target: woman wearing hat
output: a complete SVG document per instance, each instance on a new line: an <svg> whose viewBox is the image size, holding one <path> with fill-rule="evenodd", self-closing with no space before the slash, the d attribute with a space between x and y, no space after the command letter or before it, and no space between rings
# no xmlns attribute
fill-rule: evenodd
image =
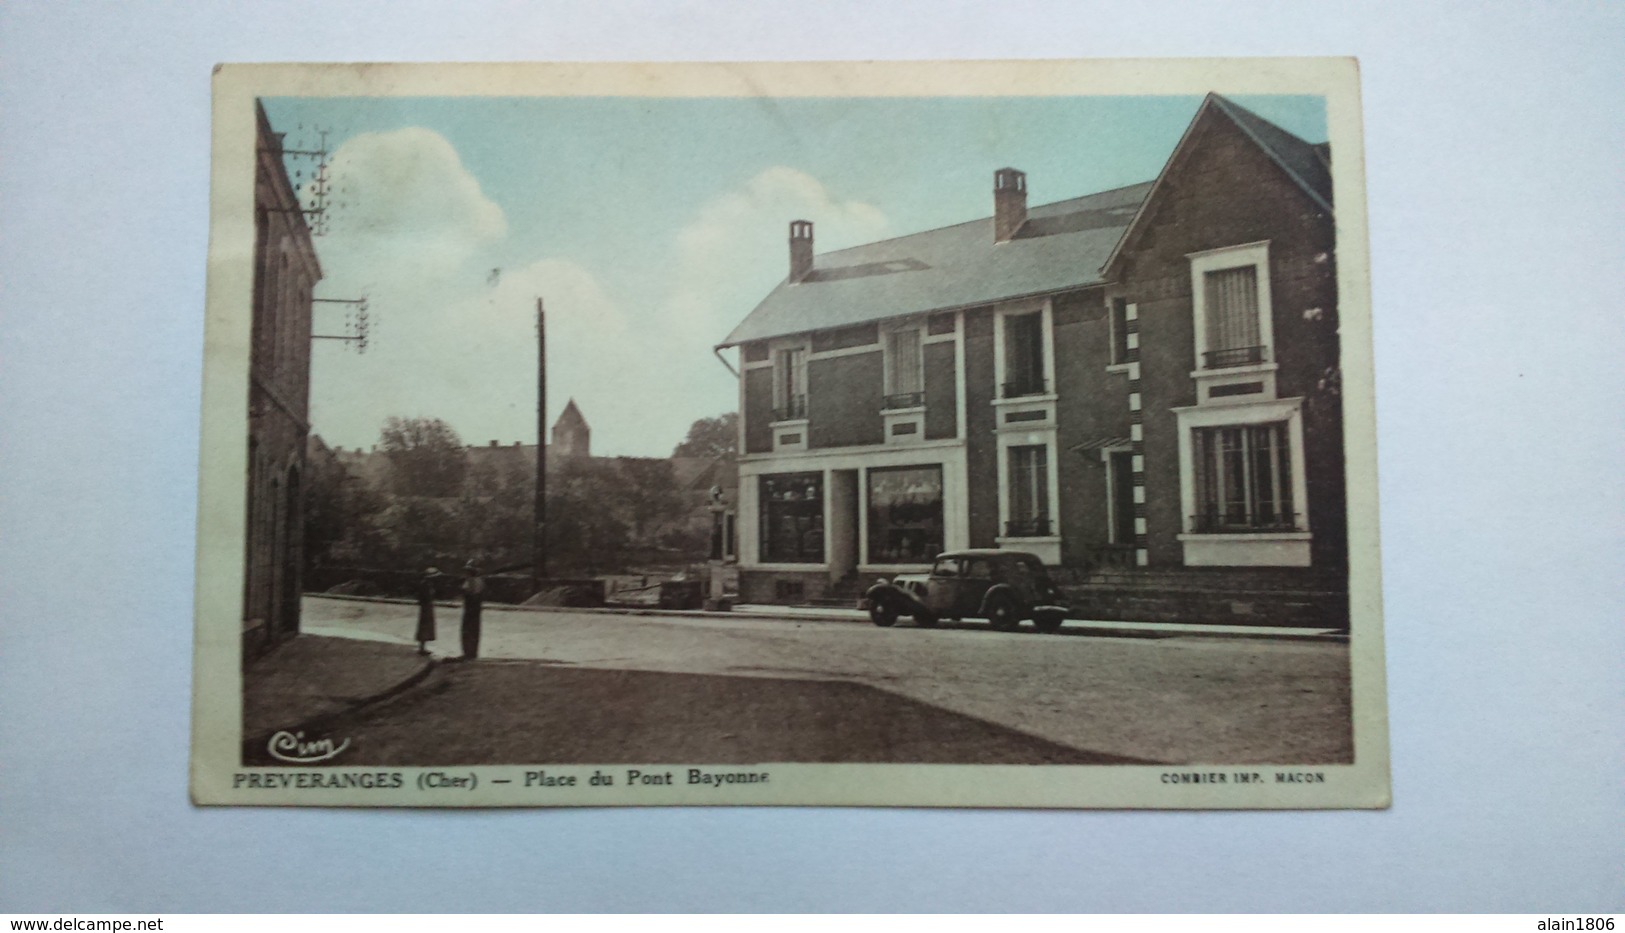
<svg viewBox="0 0 1625 933"><path fill-rule="evenodd" d="M477 657L480 637L481 615L484 585L477 562L470 559L465 566L465 578L462 585L463 603L461 633L463 659L471 660Z"/></svg>
<svg viewBox="0 0 1625 933"><path fill-rule="evenodd" d="M440 574L436 567L428 567L417 583L416 597L419 610L415 638L419 644L419 655L428 655L427 643L436 640L436 629L434 612L435 590L435 581Z"/></svg>

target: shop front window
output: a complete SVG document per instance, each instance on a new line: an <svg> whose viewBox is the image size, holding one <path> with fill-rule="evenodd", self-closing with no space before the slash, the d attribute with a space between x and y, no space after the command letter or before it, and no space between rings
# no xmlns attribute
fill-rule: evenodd
<svg viewBox="0 0 1625 933"><path fill-rule="evenodd" d="M868 562L872 564L928 564L943 550L944 524L942 470L940 466L872 469L868 471Z"/></svg>
<svg viewBox="0 0 1625 933"><path fill-rule="evenodd" d="M760 481L761 519L761 561L771 563L822 563L824 559L823 478L822 473L797 473L762 476Z"/></svg>

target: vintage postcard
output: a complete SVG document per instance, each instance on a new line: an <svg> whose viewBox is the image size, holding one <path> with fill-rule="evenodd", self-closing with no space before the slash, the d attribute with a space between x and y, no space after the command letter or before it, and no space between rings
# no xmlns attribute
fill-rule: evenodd
<svg viewBox="0 0 1625 933"><path fill-rule="evenodd" d="M192 796L200 804L392 806L809 805L1200 808L1383 808L1389 801L1366 223L1358 71L1352 59L745 64L221 65L214 76L212 192L200 494Z"/></svg>

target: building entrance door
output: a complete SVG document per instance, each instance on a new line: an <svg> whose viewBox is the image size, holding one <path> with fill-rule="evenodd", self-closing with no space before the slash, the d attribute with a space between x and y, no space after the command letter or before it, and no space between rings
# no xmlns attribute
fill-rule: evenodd
<svg viewBox="0 0 1625 933"><path fill-rule="evenodd" d="M1109 458L1110 474L1110 493L1112 501L1111 543L1118 545L1131 545L1135 542L1132 460L1131 451L1112 451Z"/></svg>

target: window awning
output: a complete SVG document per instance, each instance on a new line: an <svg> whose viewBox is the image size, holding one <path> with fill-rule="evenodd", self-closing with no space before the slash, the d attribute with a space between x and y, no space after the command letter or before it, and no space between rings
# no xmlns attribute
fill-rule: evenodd
<svg viewBox="0 0 1625 933"><path fill-rule="evenodd" d="M1131 438L1124 436L1104 436L1094 438L1070 448L1070 450L1081 453L1087 453L1104 450L1119 449L1128 449L1131 445Z"/></svg>

